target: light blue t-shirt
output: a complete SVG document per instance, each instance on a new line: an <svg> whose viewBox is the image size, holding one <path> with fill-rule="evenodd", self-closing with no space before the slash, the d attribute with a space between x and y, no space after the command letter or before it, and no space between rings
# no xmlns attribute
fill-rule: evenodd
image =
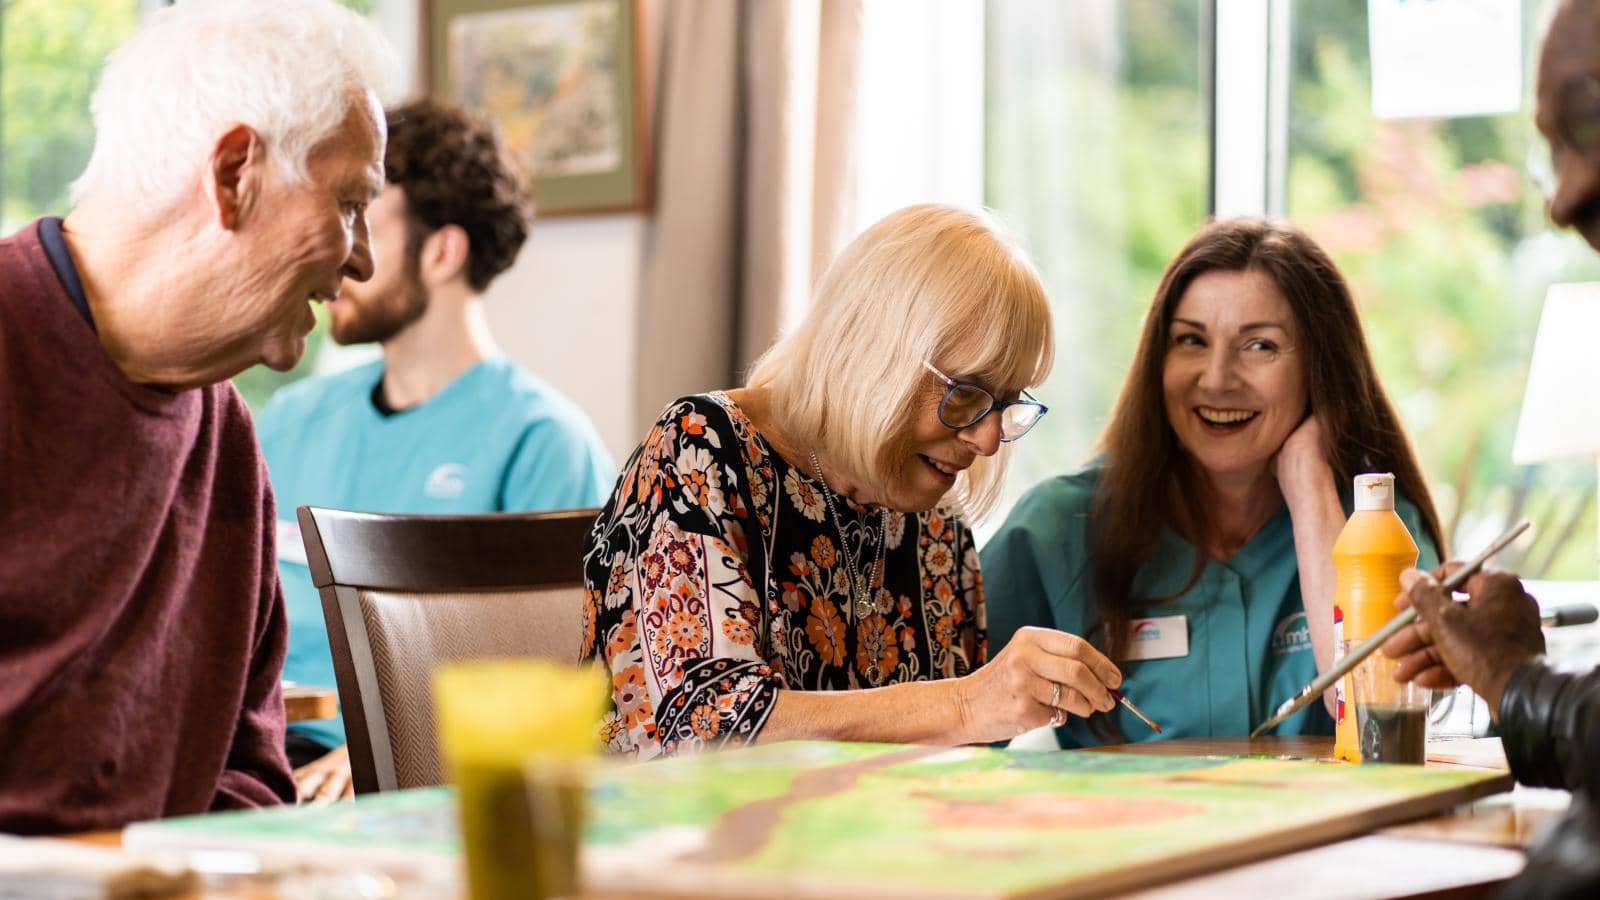
<svg viewBox="0 0 1600 900"><path fill-rule="evenodd" d="M1173 616L1153 626L1187 629L1187 653L1181 656L1118 662L1124 674L1123 693L1164 729L1158 736L1120 705L1112 714L1127 741L1246 735L1318 674L1300 590L1291 519L1286 505L1228 561L1207 560L1197 583L1176 600L1133 612L1132 620ZM981 553L990 654L994 660L1018 629L1028 625L1054 628L1084 637L1100 618L1093 596L1088 518L1101 470L1095 465L1076 473L1048 479L1025 494ZM1153 556L1135 577L1134 594L1145 597L1170 597L1186 584L1195 564L1195 547L1164 526ZM1283 735L1332 735L1334 722L1323 704L1315 703L1286 720L1272 732ZM1414 505L1400 496L1396 509L1419 548L1419 568L1436 567L1439 554ZM1104 742L1074 716L1056 734L1063 748L1095 746ZM1347 516L1353 506L1348 492L1340 492Z"/></svg>
<svg viewBox="0 0 1600 900"><path fill-rule="evenodd" d="M444 514L547 510L599 506L617 475L613 463L585 414L572 402L532 374L497 356L468 370L427 402L386 416L374 406L372 394L383 373L382 360L339 374L300 382L276 393L261 418L257 429L276 498L279 569L287 603L290 637L283 678L310 685L335 687L332 660L319 596L311 582L296 518L297 506L309 505L374 512ZM290 728L331 747L345 743L342 719L291 724Z"/></svg>

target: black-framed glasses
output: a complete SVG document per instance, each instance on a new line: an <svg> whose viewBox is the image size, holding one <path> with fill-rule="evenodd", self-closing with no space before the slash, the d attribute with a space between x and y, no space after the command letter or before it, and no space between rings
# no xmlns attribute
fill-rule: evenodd
<svg viewBox="0 0 1600 900"><path fill-rule="evenodd" d="M1002 442L1012 442L1026 434L1049 409L1024 391L1018 400L1001 401L986 389L974 383L953 379L926 361L926 369L944 382L946 388L938 407L938 415L942 425L958 431L974 426L992 411L1000 415Z"/></svg>

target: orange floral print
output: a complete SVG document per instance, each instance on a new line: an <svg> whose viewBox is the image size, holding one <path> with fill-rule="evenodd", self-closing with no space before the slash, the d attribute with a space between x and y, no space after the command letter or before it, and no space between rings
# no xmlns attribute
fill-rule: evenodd
<svg viewBox="0 0 1600 900"><path fill-rule="evenodd" d="M811 604L811 611L806 623L807 636L824 663L831 666L838 666L844 663L846 655L844 640L844 624L835 605L824 598L814 597Z"/></svg>
<svg viewBox="0 0 1600 900"><path fill-rule="evenodd" d="M652 710L645 684L642 666L636 664L627 667L613 676L613 697L618 717L622 720L624 728L631 729L652 716Z"/></svg>
<svg viewBox="0 0 1600 900"><path fill-rule="evenodd" d="M665 633L669 635L673 646L683 651L692 651L698 648L705 636L704 626L699 618L685 611L680 611L672 616L668 623Z"/></svg>
<svg viewBox="0 0 1600 900"><path fill-rule="evenodd" d="M691 727L697 737L706 740L714 738L720 730L720 717L716 708L710 704L705 704L695 708L690 715Z"/></svg>
<svg viewBox="0 0 1600 900"><path fill-rule="evenodd" d="M608 641L605 649L608 659L614 659L620 657L636 645L638 638L635 612L630 609L625 611L620 623Z"/></svg>
<svg viewBox="0 0 1600 900"><path fill-rule="evenodd" d="M824 534L816 536L811 545L811 557L817 565L825 569L832 568L836 561L834 543L830 537Z"/></svg>
<svg viewBox="0 0 1600 900"><path fill-rule="evenodd" d="M581 641L581 655L593 655L596 639L596 624L598 612L602 602L598 592L592 589L586 589L583 604L583 633Z"/></svg>
<svg viewBox="0 0 1600 900"><path fill-rule="evenodd" d="M865 560L884 559L884 573L862 573L875 581L873 610L862 620L846 608L851 596L841 540L817 481L770 449L765 437L725 393L674 400L629 461L618 487L587 537L584 556L585 594L581 636L586 656L601 657L613 674L612 709L597 725L608 751L641 759L758 739L780 690L841 690L913 677L956 677L968 673L985 659L981 586L972 536L965 524L948 510L890 514L886 530L877 523L877 511L846 502L838 511L849 533L864 538Z"/></svg>

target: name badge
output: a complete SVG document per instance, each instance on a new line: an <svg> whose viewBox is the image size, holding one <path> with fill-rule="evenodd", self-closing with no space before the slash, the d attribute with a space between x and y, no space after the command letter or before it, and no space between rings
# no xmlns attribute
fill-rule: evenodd
<svg viewBox="0 0 1600 900"><path fill-rule="evenodd" d="M1185 657L1188 653L1187 618L1184 614L1131 620L1128 646L1122 660L1148 660Z"/></svg>
<svg viewBox="0 0 1600 900"><path fill-rule="evenodd" d="M277 559L308 566L308 558L297 521L279 519L277 522L275 546Z"/></svg>

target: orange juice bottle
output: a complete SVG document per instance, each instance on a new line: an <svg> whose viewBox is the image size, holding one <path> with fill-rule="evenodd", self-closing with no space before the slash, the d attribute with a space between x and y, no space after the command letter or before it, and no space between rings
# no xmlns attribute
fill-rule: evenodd
<svg viewBox="0 0 1600 900"><path fill-rule="evenodd" d="M1416 564L1419 549L1395 510L1394 475L1386 473L1358 474L1354 480L1354 510L1331 551L1336 573L1334 605L1334 644L1335 660L1376 632L1397 613L1394 602L1400 591L1400 573ZM1361 762L1352 697L1352 676L1347 675L1336 685L1337 709L1335 757L1351 762Z"/></svg>

